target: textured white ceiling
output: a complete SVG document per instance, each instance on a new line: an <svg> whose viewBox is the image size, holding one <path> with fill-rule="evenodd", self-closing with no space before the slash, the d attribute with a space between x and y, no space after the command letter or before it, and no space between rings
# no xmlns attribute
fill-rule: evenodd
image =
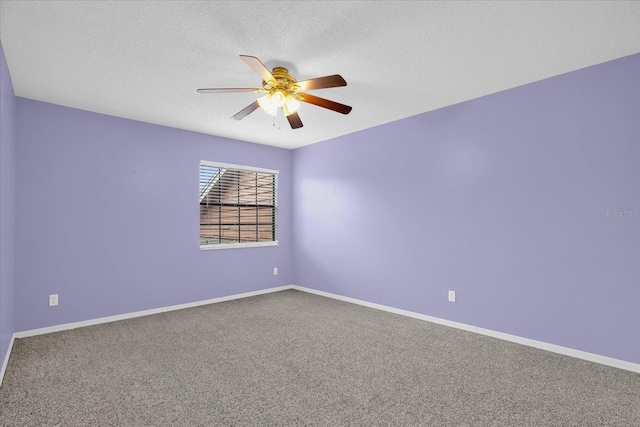
<svg viewBox="0 0 640 427"><path fill-rule="evenodd" d="M541 2L375 1L334 1L250 2L228 1L86 1L0 1L0 33L15 90L18 96L141 121L286 148L299 147L624 56L640 52L640 1ZM314 91L313 94L353 106L353 111L346 116L304 103L299 112L305 127L292 131L284 118L277 121L259 109L241 121L231 120L231 116L258 98L255 93L196 94L197 87L259 87L261 79L238 58L240 54L257 56L270 68L284 65L299 80L339 73L349 82L347 87Z"/></svg>

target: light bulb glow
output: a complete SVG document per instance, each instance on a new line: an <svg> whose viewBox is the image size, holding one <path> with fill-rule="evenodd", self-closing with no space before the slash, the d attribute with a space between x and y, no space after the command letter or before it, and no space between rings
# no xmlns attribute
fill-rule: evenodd
<svg viewBox="0 0 640 427"><path fill-rule="evenodd" d="M290 95L286 97L286 109L288 113L287 115L294 113L298 110L300 106L300 102L294 97Z"/></svg>
<svg viewBox="0 0 640 427"><path fill-rule="evenodd" d="M286 100L285 95L280 91L275 91L275 92L271 94L271 102L273 106L277 108L281 107L285 104Z"/></svg>
<svg viewBox="0 0 640 427"><path fill-rule="evenodd" d="M258 99L258 102L261 108L268 114L272 116L276 116L277 114L277 107L273 105L273 104L270 98L270 95L266 95Z"/></svg>

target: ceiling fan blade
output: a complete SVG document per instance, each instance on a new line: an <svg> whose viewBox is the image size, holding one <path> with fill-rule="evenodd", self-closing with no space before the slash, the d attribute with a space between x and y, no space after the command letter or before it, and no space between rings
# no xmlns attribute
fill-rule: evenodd
<svg viewBox="0 0 640 427"><path fill-rule="evenodd" d="M236 120L240 120L242 119L260 107L258 101L254 101L254 102L237 113L232 117L232 118Z"/></svg>
<svg viewBox="0 0 640 427"><path fill-rule="evenodd" d="M344 114L348 114L352 109L352 107L312 95L304 93L300 93L295 96L298 100L325 108L334 111Z"/></svg>
<svg viewBox="0 0 640 427"><path fill-rule="evenodd" d="M345 86L348 84L346 82L339 74L333 75L300 81L295 84L300 87L300 91L303 91L319 89L336 87Z"/></svg>
<svg viewBox="0 0 640 427"><path fill-rule="evenodd" d="M205 94L206 93L216 93L237 92L256 92L263 91L263 89L259 88L200 88L202 89L197 89L197 92Z"/></svg>
<svg viewBox="0 0 640 427"><path fill-rule="evenodd" d="M303 127L303 125L299 116L296 111L288 116L287 117L289 123L292 129L297 129Z"/></svg>
<svg viewBox="0 0 640 427"><path fill-rule="evenodd" d="M260 75L265 82L275 82L276 80L271 73L257 57L250 56L244 55L240 55L240 58L256 72Z"/></svg>

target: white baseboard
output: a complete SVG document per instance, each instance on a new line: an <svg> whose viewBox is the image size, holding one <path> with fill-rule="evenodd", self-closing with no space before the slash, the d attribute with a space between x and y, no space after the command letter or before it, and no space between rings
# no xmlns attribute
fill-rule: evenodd
<svg viewBox="0 0 640 427"><path fill-rule="evenodd" d="M564 355L605 365L638 373L640 373L640 364L630 362L570 348L513 335L482 328L426 315L357 299L294 285L289 288L310 293L343 301L360 305L426 321L484 335Z"/></svg>
<svg viewBox="0 0 640 427"><path fill-rule="evenodd" d="M15 339L15 334L13 334L9 343L9 345L3 362L0 371L0 385L1 387L3 381L4 375L8 365L9 357L10 357L13 346Z"/></svg>
<svg viewBox="0 0 640 427"><path fill-rule="evenodd" d="M99 318L76 322L29 330L14 333L14 338L23 338L66 330L106 323L155 314L205 305L244 298L286 290L293 289L291 285L277 287L216 298L152 309Z"/></svg>

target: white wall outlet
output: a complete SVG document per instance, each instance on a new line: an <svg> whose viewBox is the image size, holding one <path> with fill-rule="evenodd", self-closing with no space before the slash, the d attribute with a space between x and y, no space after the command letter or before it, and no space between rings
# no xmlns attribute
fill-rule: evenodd
<svg viewBox="0 0 640 427"><path fill-rule="evenodd" d="M278 275L278 269L279 268L275 267L273 269L273 275Z"/></svg>
<svg viewBox="0 0 640 427"><path fill-rule="evenodd" d="M53 294L49 295L49 306L57 306L58 304L58 294Z"/></svg>
<svg viewBox="0 0 640 427"><path fill-rule="evenodd" d="M455 302L456 300L456 295L455 291L448 291L448 301L451 302Z"/></svg>

